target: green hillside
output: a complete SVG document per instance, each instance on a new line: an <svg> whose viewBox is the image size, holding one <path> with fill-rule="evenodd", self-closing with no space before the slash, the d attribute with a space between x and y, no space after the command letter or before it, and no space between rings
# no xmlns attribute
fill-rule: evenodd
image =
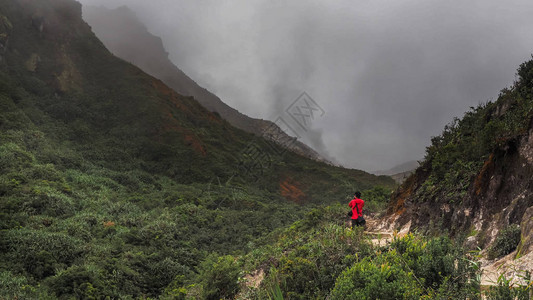
<svg viewBox="0 0 533 300"><path fill-rule="evenodd" d="M137 298L156 297L179 278L194 278L213 255L243 254L254 248L254 241L276 229L289 225L315 206L341 202L356 189L363 190L374 189L379 194L395 185L391 178L327 165L310 160L289 152L278 155L283 149L235 128L201 106L193 98L180 96L158 80L110 54L82 20L80 3L69 0L8 0L0 2L0 231L0 298L38 299L55 298Z"/></svg>
<svg viewBox="0 0 533 300"><path fill-rule="evenodd" d="M327 162L326 158L298 140L294 140L284 132L273 121L252 118L227 105L218 97L199 85L185 73L172 63L160 37L152 35L132 10L125 6L114 9L109 9L101 6L97 7L85 6L83 10L83 17L91 27L96 35L113 54L137 66L147 73L161 80L170 87L182 95L193 96L199 103L210 111L217 113L235 127L258 136L261 136L280 144L294 152L317 161Z"/></svg>

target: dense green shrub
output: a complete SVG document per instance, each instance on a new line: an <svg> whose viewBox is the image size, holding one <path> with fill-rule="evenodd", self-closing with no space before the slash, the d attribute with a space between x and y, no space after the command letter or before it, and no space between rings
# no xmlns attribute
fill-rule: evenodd
<svg viewBox="0 0 533 300"><path fill-rule="evenodd" d="M499 231L493 244L488 252L488 258L493 259L501 257L506 255L512 252L516 249L520 242L521 238L521 230L519 226L515 224L512 224Z"/></svg>
<svg viewBox="0 0 533 300"><path fill-rule="evenodd" d="M365 190L362 193L362 197L365 201L365 205L364 210L365 213L377 213L385 211L385 209L391 197L391 189L381 186L377 186L371 189Z"/></svg>
<svg viewBox="0 0 533 300"><path fill-rule="evenodd" d="M24 150L16 144L12 143L9 143L0 145L0 169L2 173L6 173L10 171L20 171L24 168L30 167L34 160L34 156L30 153Z"/></svg>
<svg viewBox="0 0 533 300"><path fill-rule="evenodd" d="M298 256L294 258L289 258L283 257L279 263L279 276L283 278L282 287L289 299L309 299L318 291L319 287L317 284L319 270L317 264L303 257Z"/></svg>
<svg viewBox="0 0 533 300"><path fill-rule="evenodd" d="M246 298L261 299L267 298L278 290L289 299L322 299L327 297L330 291L334 286L336 278L347 268L359 259L371 255L374 251L370 243L364 238L362 228L352 230L344 226L345 208L340 205L310 212L306 215L305 219L297 222L287 229L274 234L275 239L262 247L252 251L245 257L246 269L258 270L262 268L265 272L265 285L259 289L243 290L247 294Z"/></svg>
<svg viewBox="0 0 533 300"><path fill-rule="evenodd" d="M368 256L352 265L339 276L331 293L332 298L337 299L398 299L439 298L454 299L475 298L479 297L479 265L474 260L470 260L461 249L454 246L450 240L444 237L428 239L410 234L402 238L395 238L390 245L383 248L384 252L378 252L373 256Z"/></svg>
<svg viewBox="0 0 533 300"><path fill-rule="evenodd" d="M334 288L331 293L331 299L418 299L422 293L422 290L415 278L413 273L408 271L403 265L396 252L394 251L372 258L368 257L357 263L342 273L337 279Z"/></svg>
<svg viewBox="0 0 533 300"><path fill-rule="evenodd" d="M474 259L468 257L462 248L456 245L447 236L425 239L413 234L410 234L400 239L395 238L390 245L390 248L396 250L401 256L401 260L405 267L412 271L414 275L427 293L432 294L436 293L456 297L467 297L475 295L479 292L479 266Z"/></svg>
<svg viewBox="0 0 533 300"><path fill-rule="evenodd" d="M41 279L55 274L56 270L64 268L73 264L75 260L79 259L83 252L82 243L81 241L63 233L52 233L40 230L19 229L21 230L9 230L3 233L1 237L0 244L3 255L3 265L19 272L24 271L37 279Z"/></svg>
<svg viewBox="0 0 533 300"><path fill-rule="evenodd" d="M70 299L74 298L83 299L99 299L107 297L117 297L118 295L112 286L110 281L107 281L103 274L102 270L95 266L88 265L90 266L74 266L60 272L56 275L47 279L45 283L49 290L53 293L60 299Z"/></svg>
<svg viewBox="0 0 533 300"><path fill-rule="evenodd" d="M29 215L45 215L55 217L66 216L70 216L74 214L76 207L72 198L65 193L57 191L57 189L50 186L47 181L35 186L26 197L21 209Z"/></svg>
<svg viewBox="0 0 533 300"><path fill-rule="evenodd" d="M159 299L164 300L183 300L192 298L192 294L188 296L189 288L195 289L195 285L184 286L186 281L185 276L179 275L167 286Z"/></svg>
<svg viewBox="0 0 533 300"><path fill-rule="evenodd" d="M42 165L34 165L30 168L26 169L23 173L30 179L37 180L41 180L51 182L62 182L63 180L62 174L57 170L56 170L54 165L50 164L46 164Z"/></svg>
<svg viewBox="0 0 533 300"><path fill-rule="evenodd" d="M241 272L240 264L233 256L226 256L216 257L211 255L200 265L200 269L198 275L199 280L198 281L202 288L202 299L212 300L225 299L230 299L238 292L240 272Z"/></svg>
<svg viewBox="0 0 533 300"><path fill-rule="evenodd" d="M460 275L457 272L456 265L458 257L457 253L454 251L452 243L448 238L442 237L444 238L434 238L428 241L423 250L420 256L416 257L416 260L412 266L413 270L417 277L423 278L425 287L432 288L438 288L444 281L447 277Z"/></svg>
<svg viewBox="0 0 533 300"><path fill-rule="evenodd" d="M56 298L51 295L43 288L39 286L35 287L29 284L27 279L21 276L17 276L8 271L0 271L0 299L34 299L51 300Z"/></svg>

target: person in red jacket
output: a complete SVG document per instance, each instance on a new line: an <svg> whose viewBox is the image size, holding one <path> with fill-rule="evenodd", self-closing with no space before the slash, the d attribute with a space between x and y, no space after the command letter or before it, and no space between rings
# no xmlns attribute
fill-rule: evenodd
<svg viewBox="0 0 533 300"><path fill-rule="evenodd" d="M352 210L352 227L357 226L363 226L365 222L363 218L362 218L358 220L359 216L363 217L362 216L363 214L364 200L360 199L361 195L361 193L357 191L354 195L354 198L350 201L349 206Z"/></svg>

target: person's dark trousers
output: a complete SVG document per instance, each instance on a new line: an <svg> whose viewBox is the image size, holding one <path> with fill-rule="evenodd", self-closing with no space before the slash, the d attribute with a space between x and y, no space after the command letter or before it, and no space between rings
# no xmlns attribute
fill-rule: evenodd
<svg viewBox="0 0 533 300"><path fill-rule="evenodd" d="M356 220L358 219L352 219L352 227L360 226L364 225L362 224L361 223Z"/></svg>

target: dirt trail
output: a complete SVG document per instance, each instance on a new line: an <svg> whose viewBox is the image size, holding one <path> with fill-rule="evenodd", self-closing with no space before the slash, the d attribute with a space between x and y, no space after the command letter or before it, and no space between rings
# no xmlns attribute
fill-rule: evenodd
<svg viewBox="0 0 533 300"><path fill-rule="evenodd" d="M367 217L367 222L365 228L365 234L370 237L373 245L378 246L383 246L391 242L394 236L401 237L406 235L409 231L409 227L402 228L399 232L395 232L387 229L381 224L381 220L370 217Z"/></svg>
<svg viewBox="0 0 533 300"><path fill-rule="evenodd" d="M378 230L375 226L376 220L372 219L369 219L365 228L365 235L369 237L371 241L374 246L384 246L390 243L394 237L394 232L390 231L382 230Z"/></svg>

